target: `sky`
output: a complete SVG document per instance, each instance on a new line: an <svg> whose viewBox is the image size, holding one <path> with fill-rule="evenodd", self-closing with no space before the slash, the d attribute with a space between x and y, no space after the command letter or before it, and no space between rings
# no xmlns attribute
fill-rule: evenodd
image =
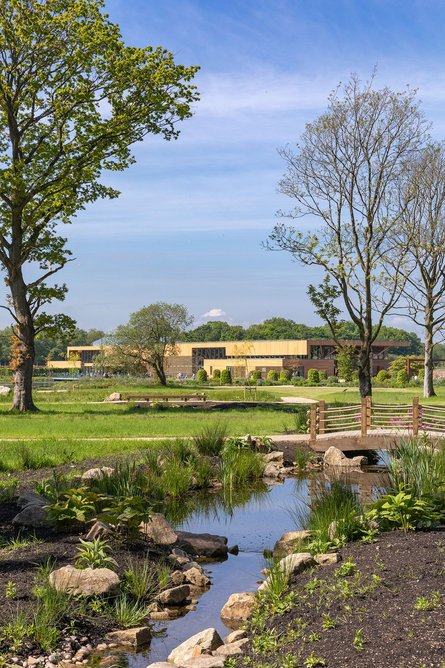
<svg viewBox="0 0 445 668"><path fill-rule="evenodd" d="M70 289L64 304L56 307L76 319L81 328L99 328L109 332L142 306L159 301L185 304L195 319L195 326L210 319L223 319L243 326L278 315L309 324L318 324L306 293L308 283L317 281L317 272L294 263L288 254L263 249L275 223L277 209L292 209L292 202L276 189L285 166L276 149L296 143L306 124L325 110L329 94L340 81L347 81L353 72L366 80L377 66L376 86L404 89L407 84L417 89L426 115L433 123L433 137L445 137L445 39L445 0L104 0L111 20L119 24L126 43L137 46L161 45L175 54L176 63L201 66L195 81L202 96L191 118L181 123L179 140L166 143L161 137L150 137L133 148L137 163L122 173L105 174L103 181L122 192L118 200L95 202L63 229L75 258L56 278L65 281ZM9 324L6 312L0 309L0 328ZM395 326L402 323L395 315L386 322Z"/></svg>

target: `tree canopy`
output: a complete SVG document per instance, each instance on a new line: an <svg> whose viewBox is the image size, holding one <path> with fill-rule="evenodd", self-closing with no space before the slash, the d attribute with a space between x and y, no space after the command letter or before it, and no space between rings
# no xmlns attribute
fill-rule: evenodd
<svg viewBox="0 0 445 668"><path fill-rule="evenodd" d="M177 122L189 117L198 94L191 82L198 68L176 64L172 54L162 47L137 48L125 45L118 27L103 12L104 0L2 0L0 10L0 262L10 294L8 305L17 338L14 407L22 411L35 409L32 399L32 369L35 356L35 336L44 331L74 326L66 317L49 315L43 307L55 299L64 300L67 288L62 284L49 285L47 280L73 259L59 225L71 222L77 212L98 199L117 197L119 193L101 180L108 171L123 171L135 161L130 146L149 134L157 134L168 140L178 137Z"/></svg>

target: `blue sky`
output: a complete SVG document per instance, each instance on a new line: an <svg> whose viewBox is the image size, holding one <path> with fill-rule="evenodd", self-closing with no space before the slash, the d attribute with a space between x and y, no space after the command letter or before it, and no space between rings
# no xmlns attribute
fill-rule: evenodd
<svg viewBox="0 0 445 668"><path fill-rule="evenodd" d="M79 327L98 327L110 331L141 306L157 301L178 302L187 305L199 325L203 315L216 308L225 314L218 318L245 325L279 314L309 324L317 322L306 294L307 283L318 280L313 271L295 264L286 254L266 252L261 245L272 229L277 209L292 208L292 202L277 192L277 183L285 168L276 148L296 142L306 123L323 111L330 91L354 71L366 79L377 65L377 85L403 89L407 84L418 89L426 115L434 122L433 133L437 138L445 137L445 39L445 1L437 0L105 0L110 19L120 24L126 42L137 45L161 45L174 52L177 62L201 65L196 82L202 94L194 116L182 124L179 140L169 143L156 136L135 147L137 163L124 173L107 175L106 181L122 191L121 199L94 203L64 230L77 260L62 271L70 290L62 310L78 320ZM0 327L8 324L6 313L0 310Z"/></svg>

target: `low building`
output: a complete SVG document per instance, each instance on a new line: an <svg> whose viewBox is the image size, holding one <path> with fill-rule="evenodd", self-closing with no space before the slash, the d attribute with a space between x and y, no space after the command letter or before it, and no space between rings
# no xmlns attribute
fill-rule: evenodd
<svg viewBox="0 0 445 668"><path fill-rule="evenodd" d="M264 378L270 370L281 371L287 369L297 376L306 377L309 369L325 370L328 376L336 375L336 344L334 340L323 339L311 340L276 340L209 342L178 343L177 354L168 358L167 367L169 377L181 375L190 377L203 367L210 377L215 370L230 369L234 378L246 378L253 371L260 371ZM60 370L77 369L81 372L90 372L94 366L94 359L101 353L106 354L108 346L69 346L67 350L66 362L48 362L49 367ZM388 367L389 361L388 356L393 348L408 347L410 343L401 341L376 341L372 348L372 371L373 375ZM352 340L344 343L359 347L360 341Z"/></svg>

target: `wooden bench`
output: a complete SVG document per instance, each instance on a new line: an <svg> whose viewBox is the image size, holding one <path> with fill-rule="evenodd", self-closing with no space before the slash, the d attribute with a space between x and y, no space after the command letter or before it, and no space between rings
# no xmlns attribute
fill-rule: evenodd
<svg viewBox="0 0 445 668"><path fill-rule="evenodd" d="M145 402L160 401L169 402L170 400L177 401L206 401L206 395L203 393L198 393L194 394L190 394L170 395L162 394L156 395L152 394L142 395L126 394L126 400L129 401L135 400L136 401L147 401Z"/></svg>

